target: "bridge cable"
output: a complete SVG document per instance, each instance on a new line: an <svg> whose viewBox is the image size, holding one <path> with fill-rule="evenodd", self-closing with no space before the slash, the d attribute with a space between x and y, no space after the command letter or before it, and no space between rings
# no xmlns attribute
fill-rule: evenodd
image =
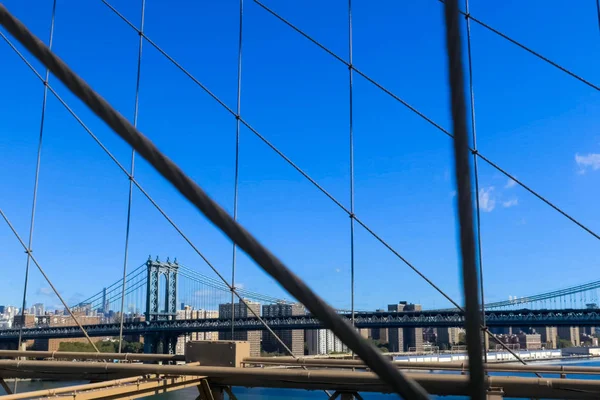
<svg viewBox="0 0 600 400"><path fill-rule="evenodd" d="M180 64L147 36L144 33L144 38L179 69L236 118L261 140L311 183L343 211L348 215L351 214L350 210L320 185L303 170L290 159L240 116L239 116L221 100ZM456 301L455 301L440 288L436 285L405 258L401 255L356 215L352 218L376 239L387 248L417 274L451 303L456 307L460 307ZM117 10L105 0L100 0L134 30L138 30L132 23ZM360 74L360 71L353 67L354 71Z"/></svg>
<svg viewBox="0 0 600 400"><path fill-rule="evenodd" d="M217 275L223 282L229 286L225 279L204 255L147 192L130 174L81 119L52 87L48 85L49 90L65 108L69 112L119 168L122 172L128 176L140 191L179 234ZM429 284L459 310L464 312L461 306L438 287L384 240L373 231L355 215L355 220L374 237ZM309 176L269 142L258 132L240 117L240 121L305 177L343 210L349 214L348 210ZM144 35L145 39L204 90L223 106L232 112L228 107L179 64L146 36ZM0 31L0 35L37 77L44 81L37 71L4 34ZM527 365L520 356L513 351L487 329L486 333L524 365ZM102 0L107 6L134 29L138 29L121 14L109 4ZM236 291L236 296L243 300ZM271 329L266 325L267 330Z"/></svg>
<svg viewBox="0 0 600 400"><path fill-rule="evenodd" d="M477 142L474 95L473 80L472 56L471 39L471 26L469 16L469 0L465 0L466 14L467 42L468 68L470 101L471 123L471 130L474 153L472 153L473 157L474 187L476 207L476 224L475 226L477 238L477 259L479 270L481 317L482 326L484 330L486 326L485 311L484 281L482 256L481 215L479 193L479 182L478 159L476 154L477 150ZM487 335L484 338L484 352L483 351L484 362L487 363L487 346L485 346L487 342Z"/></svg>
<svg viewBox="0 0 600 400"><path fill-rule="evenodd" d="M555 210L585 231L600 241L600 235L589 228L567 213L543 196L518 179L513 175L479 152L472 148L468 148L476 155L489 165L516 183L531 194ZM357 68L356 66L352 65L353 70L359 75L416 114L430 124L449 137L453 139L453 134L434 121L430 118L377 81ZM351 66L348 62L328 48L259 1L254 0L254 2L285 24L342 63L349 67ZM274 150L319 189L340 207L340 203L321 187L311 178L309 177L278 150ZM255 132L259 138L272 148L272 145ZM475 21L474 17L470 16L471 19ZM213 96L211 92L206 92ZM600 88L593 86L599 90ZM193 78L191 79L197 81Z"/></svg>
<svg viewBox="0 0 600 400"><path fill-rule="evenodd" d="M246 121L238 115L187 70L147 36L143 34L144 38L156 49L210 96L231 114L240 120L246 127L304 177L348 215L352 214L347 208L269 141ZM542 196L477 151L471 148L470 150L487 163L512 180L583 229L600 240L600 236L569 215ZM402 256L380 236L371 229L355 215L354 220L431 286L456 307L460 308L457 303L406 259ZM374 85L411 110L451 138L452 134L422 113L361 71L352 65L353 70ZM306 38L344 64L350 66L345 60L258 1L253 1ZM137 27L105 0L100 0L133 29L137 31Z"/></svg>
<svg viewBox="0 0 600 400"><path fill-rule="evenodd" d="M600 29L600 0L596 0L596 7L597 11L598 25L599 31Z"/></svg>
<svg viewBox="0 0 600 400"><path fill-rule="evenodd" d="M226 280L205 256L193 243L170 217L166 213L127 170L104 145L99 139L50 85L47 86L50 91L65 108L69 112L119 168L123 173L127 175L140 191L172 226L178 233L215 273L231 290L231 286ZM242 296L236 290L232 290L238 298L265 327L282 346L292 357L297 358L285 343L281 339L254 310L250 308L248 304ZM0 30L0 35L30 69L39 79L43 79L32 65ZM2 10L2 4L0 4L0 15Z"/></svg>
<svg viewBox="0 0 600 400"><path fill-rule="evenodd" d="M469 18L481 26L519 47L556 68L594 89L600 92L600 86L597 85L589 81L577 74L562 66L546 57L505 34L469 14ZM466 13L459 9L460 14L467 16L468 10ZM437 0L444 5L445 0Z"/></svg>
<svg viewBox="0 0 600 400"><path fill-rule="evenodd" d="M124 316L125 294L127 270L130 230L131 214L133 191L133 183L130 178L129 183L125 239L123 270L122 295L121 297L120 320L118 354L122 351ZM140 83L142 56L143 42L143 38L141 34L139 35L136 79L135 100L133 120L134 127L137 127L139 110L139 99ZM141 13L140 32L144 31L145 9L146 0L141 0ZM131 163L130 176L133 177L135 170L135 149L131 149Z"/></svg>
<svg viewBox="0 0 600 400"><path fill-rule="evenodd" d="M353 53L353 40L352 17L352 0L348 0L348 40L349 62L348 72L349 76L349 143L350 185L350 238L350 266L351 282L350 286L351 292L351 324L355 327L355 237L355 222L354 218L355 214L354 177L354 151L353 112L353 71L352 67Z"/></svg>
<svg viewBox="0 0 600 400"><path fill-rule="evenodd" d="M253 133L288 163L347 214L351 214L348 209L270 142L239 115L238 115L187 70L147 36L142 33L145 39L157 50L217 102L233 115ZM380 236L355 215L353 219L432 287L458 309L464 312L463 308L430 279L405 258ZM450 137L454 137L450 133L433 121L364 73L352 66L354 71L400 102L445 133ZM285 23L343 63L350 67L346 61L281 17L256 0L253 1L270 12ZM583 227L583 226L515 178L497 166L477 152L476 154L519 184ZM525 361L492 333L487 328L485 332L523 364L527 365ZM192 247L208 263L205 257L201 255L195 247L151 198L146 194L148 198ZM105 0L101 0L107 7L133 29L137 31L136 27L124 16L109 3ZM593 235L599 238L594 232L587 230ZM119 162L111 156L115 162ZM141 186L136 183L141 190ZM222 276L217 272L222 280ZM539 378L541 375L536 374Z"/></svg>
<svg viewBox="0 0 600 400"><path fill-rule="evenodd" d="M25 243L1 208L0 209L0 214L22 246L25 250L44 278L75 322L95 351L99 353L99 350L93 342L85 329L73 313L71 309L60 294L49 278ZM6 15L6 10L2 4L0 4L0 24L6 27L4 24L4 15ZM41 43L42 43L39 39L35 39ZM0 35L3 35L1 31Z"/></svg>
<svg viewBox="0 0 600 400"><path fill-rule="evenodd" d="M172 161L157 149L153 143L143 135L52 52L19 21L10 14L4 6L0 4L0 22L9 32L56 76L99 117L127 142L185 197L215 225L251 257L292 295L300 301L337 336L361 357L370 368L393 390L403 397L413 399L428 399L427 392L417 383L398 370L380 354L379 350L365 340L338 315L335 310L317 295L301 280L214 201Z"/></svg>
<svg viewBox="0 0 600 400"><path fill-rule="evenodd" d="M239 27L238 48L237 81L237 93L236 114L240 116L241 108L241 95L242 73L242 55L243 33L243 0L239 0ZM235 145L235 159L234 182L233 211L233 219L237 222L238 208L239 174L240 131L240 123L239 118L236 118ZM235 278L237 255L237 245L233 241L232 250L232 262L231 283L231 287L235 289ZM232 290L231 295L231 340L234 340L234 322L235 321L234 304L235 296Z"/></svg>
<svg viewBox="0 0 600 400"><path fill-rule="evenodd" d="M32 199L32 204L29 229L28 245L23 292L21 314L21 327L20 325L17 349L21 351L22 341L22 331L26 324L26 320L25 313L29 275L30 263L31 259L30 255L32 251L34 229L39 182L39 178L43 140L44 127L48 93L47 84L49 77L49 69L46 68L45 74L42 105L41 112L38 145ZM57 2L54 0L52 5L51 20L49 36L49 49L52 49L54 34L56 7ZM17 393L18 387L18 378L14 379L13 393Z"/></svg>
<svg viewBox="0 0 600 400"><path fill-rule="evenodd" d="M454 153L458 206L458 216L460 233L463 285L465 304L465 322L469 370L469 383L472 399L484 400L487 396L486 391L480 327L481 323L481 317L479 303L476 242L474 229L471 181L471 171L467 122L467 111L464 90L464 84L458 0L447 0L445 4L445 17L446 37L451 103L451 109L454 137Z"/></svg>

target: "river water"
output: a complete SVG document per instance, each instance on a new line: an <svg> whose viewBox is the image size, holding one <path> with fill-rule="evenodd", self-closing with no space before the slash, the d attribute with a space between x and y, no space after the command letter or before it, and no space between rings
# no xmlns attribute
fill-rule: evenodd
<svg viewBox="0 0 600 400"><path fill-rule="evenodd" d="M280 389L254 388L234 388L233 391L240 400L246 399L251 400L274 400L293 399L326 400L326 395L321 391L315 391ZM87 382L68 382L34 381L20 381L18 384L19 392L53 388L62 386L89 383ZM160 400L196 400L199 391L195 388L188 388L168 393L149 397L145 399ZM397 396L384 394L372 393L360 393L364 399L375 400L390 400L398 397ZM600 366L600 361L590 361L564 362L554 364L561 365ZM432 399L445 400L460 400L467 399L467 397L457 396L433 396ZM588 379L598 379L598 377L593 375L575 375L569 375L569 378ZM531 377L535 375L523 373L524 374L509 374L515 376L520 376ZM558 378L558 375L544 374L544 378ZM497 375L510 375L508 374L498 373ZM4 394L3 390L0 387L0 393ZM13 382L9 382L9 386L13 386Z"/></svg>

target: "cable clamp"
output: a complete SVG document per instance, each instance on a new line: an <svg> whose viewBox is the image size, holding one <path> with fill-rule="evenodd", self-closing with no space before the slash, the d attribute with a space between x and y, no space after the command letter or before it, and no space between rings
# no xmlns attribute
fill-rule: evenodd
<svg viewBox="0 0 600 400"><path fill-rule="evenodd" d="M349 213L349 218L354 219L355 219L355 214L353 213Z"/></svg>
<svg viewBox="0 0 600 400"><path fill-rule="evenodd" d="M479 153L477 149L472 149L470 150L472 154L473 155L478 155Z"/></svg>

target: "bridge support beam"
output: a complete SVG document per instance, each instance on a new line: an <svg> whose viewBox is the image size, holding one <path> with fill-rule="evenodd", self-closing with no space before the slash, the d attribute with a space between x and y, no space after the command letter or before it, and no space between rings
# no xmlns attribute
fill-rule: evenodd
<svg viewBox="0 0 600 400"><path fill-rule="evenodd" d="M170 334L166 333L164 334L150 334L144 335L144 353L149 354L176 354L176 347L178 338L178 334Z"/></svg>

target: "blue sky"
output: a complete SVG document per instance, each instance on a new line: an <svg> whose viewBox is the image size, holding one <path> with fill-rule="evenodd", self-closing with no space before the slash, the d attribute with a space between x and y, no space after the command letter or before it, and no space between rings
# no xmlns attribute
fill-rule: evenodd
<svg viewBox="0 0 600 400"><path fill-rule="evenodd" d="M600 231L600 214L596 200L600 194L600 94L474 23L472 41L477 132L480 151L595 231ZM361 77L354 76L354 103L356 215L454 298L461 302L451 140ZM348 208L349 204L348 72L346 67L249 0L245 4L241 116ZM68 300L75 301L115 281L122 272L128 180L51 94L47 110L33 253ZM250 132L242 127L240 157L239 220L327 300L337 307L350 307L349 217ZM486 298L492 301L597 280L599 242L487 165L480 162L483 252ZM232 211L235 133L235 119L149 44L144 42L140 96L139 128L228 210ZM415 2L353 2L354 65L449 130L450 126L442 5L434 0ZM236 104L238 16L238 1L164 3L148 0L146 12L146 34L185 67L232 109ZM83 2L58 0L54 50L127 118L133 118L138 35L98 0ZM595 83L600 83L600 42L594 2L502 2L471 1L471 14ZM0 150L1 206L23 237L27 239L43 86L5 43L1 44ZM359 226L356 233L356 308L377 308L403 299L430 307L446 307L446 301ZM136 178L218 268L229 278L231 266L231 243L186 202L140 158L136 165ZM177 256L180 262L210 276L210 270L139 192L134 193L129 268L142 264L148 255ZM342 57L348 58L347 2L264 2ZM20 304L26 256L6 226L0 224L2 290L0 304ZM52 77L51 84L124 165L129 166L130 149ZM45 42L48 38L52 4L10 0L4 4ZM238 280L249 289L277 296L288 296L242 253L238 258ZM58 304L37 271L32 272L28 303ZM140 2L113 0L112 4L136 25L140 22Z"/></svg>

